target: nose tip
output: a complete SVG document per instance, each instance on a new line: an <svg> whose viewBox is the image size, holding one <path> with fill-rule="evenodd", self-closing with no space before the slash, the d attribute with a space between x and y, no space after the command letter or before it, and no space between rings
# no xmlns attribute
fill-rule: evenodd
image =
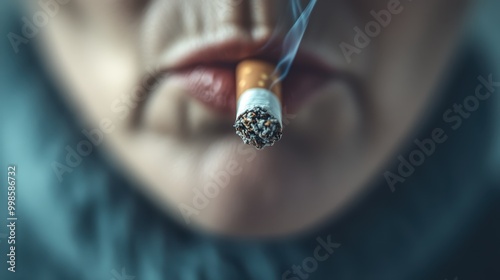
<svg viewBox="0 0 500 280"><path fill-rule="evenodd" d="M288 1L295 1L293 0L285 0L287 1L280 0L273 1L265 0L251 0L249 5L250 11L253 11L251 15L251 21L253 28L252 34L256 40L264 38L270 38L274 35L278 34L280 30L284 31L279 25L288 24L292 17L287 6Z"/></svg>
<svg viewBox="0 0 500 280"><path fill-rule="evenodd" d="M245 30L245 33L250 35L252 41L259 43L277 37L284 37L283 33L290 28L293 23L294 16L291 9L291 1L300 1L297 0L217 0L221 2L217 5L222 9L219 12L225 13L224 20L229 20L228 24L236 24L240 28Z"/></svg>

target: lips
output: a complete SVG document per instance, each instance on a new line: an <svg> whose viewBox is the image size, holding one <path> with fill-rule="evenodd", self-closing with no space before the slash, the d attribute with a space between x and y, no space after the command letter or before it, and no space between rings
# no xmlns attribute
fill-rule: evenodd
<svg viewBox="0 0 500 280"><path fill-rule="evenodd" d="M265 49L253 47L236 42L215 45L195 51L178 60L173 66L167 68L162 73L168 75L167 79L177 79L185 88L187 93L203 104L219 112L235 114L236 109L236 96L235 73L237 63L243 59L252 58L262 59L277 64L280 59L280 44L267 44ZM283 104L287 112L294 112L326 82L333 77L333 69L321 62L320 58L299 50L289 73L283 81Z"/></svg>

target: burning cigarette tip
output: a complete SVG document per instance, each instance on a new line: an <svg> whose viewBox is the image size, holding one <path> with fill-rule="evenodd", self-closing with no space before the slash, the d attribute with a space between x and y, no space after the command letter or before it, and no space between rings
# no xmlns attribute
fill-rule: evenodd
<svg viewBox="0 0 500 280"><path fill-rule="evenodd" d="M242 139L244 143L252 145L258 149L262 149L267 146L272 146L276 142L280 140L282 136L282 127L278 119L269 114L267 110L261 107L256 107L246 111L238 117L234 125L236 132Z"/></svg>
<svg viewBox="0 0 500 280"><path fill-rule="evenodd" d="M241 137L244 143L252 145L258 149L262 149L267 146L271 146L282 138L281 84L276 74L274 65L261 60L245 60L239 64L236 71L237 99L237 109L236 120L234 126L237 135Z"/></svg>

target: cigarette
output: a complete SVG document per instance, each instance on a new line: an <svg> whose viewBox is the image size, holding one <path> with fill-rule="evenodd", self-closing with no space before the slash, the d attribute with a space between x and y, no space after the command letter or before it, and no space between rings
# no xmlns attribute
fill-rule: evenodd
<svg viewBox="0 0 500 280"><path fill-rule="evenodd" d="M282 138L282 105L281 83L275 69L274 65L264 61L258 60L244 60L237 65L236 72L236 90L237 110L235 124L236 134L240 136L245 144L250 144L260 150L267 146L272 146Z"/></svg>

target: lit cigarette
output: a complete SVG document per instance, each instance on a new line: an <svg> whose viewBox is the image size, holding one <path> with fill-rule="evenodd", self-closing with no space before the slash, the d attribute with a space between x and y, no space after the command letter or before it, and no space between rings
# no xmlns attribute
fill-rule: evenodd
<svg viewBox="0 0 500 280"><path fill-rule="evenodd" d="M275 74L275 66L264 61L258 60L245 60L238 64L236 71L236 91L237 109L235 125L236 132L243 140L245 144L250 144L254 146L259 150L267 146L271 146L276 142L281 139L282 133L282 103L281 84L278 80L279 76Z"/></svg>

